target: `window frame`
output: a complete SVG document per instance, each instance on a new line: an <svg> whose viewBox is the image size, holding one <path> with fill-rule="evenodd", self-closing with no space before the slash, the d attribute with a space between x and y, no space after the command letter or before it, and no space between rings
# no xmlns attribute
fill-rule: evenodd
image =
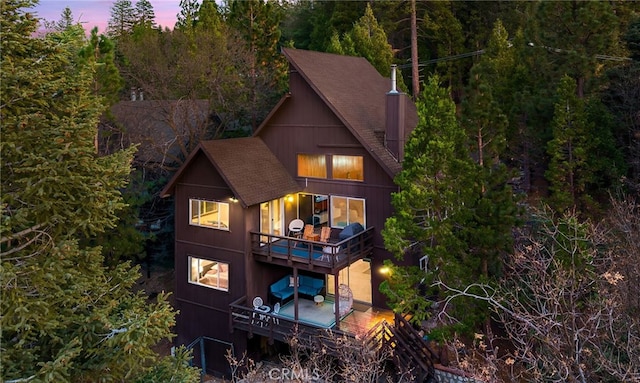
<svg viewBox="0 0 640 383"><path fill-rule="evenodd" d="M329 179L329 175L327 163L327 156L328 155L324 154L299 153L296 155L297 175L299 177L320 179ZM305 157L311 159L315 159L315 161L322 162L323 168L323 174L318 175L308 174L302 174L301 169L301 160ZM307 166L307 168L311 168L311 166Z"/></svg>
<svg viewBox="0 0 640 383"><path fill-rule="evenodd" d="M335 154L331 156L331 179L335 180L355 182L364 182L364 156L352 155ZM361 166L356 171L356 175L360 174L358 178L354 178L349 177L350 171L346 171L346 178L336 176L336 169L340 167L336 165L336 161L342 158L345 163L356 163Z"/></svg>
<svg viewBox="0 0 640 383"><path fill-rule="evenodd" d="M194 198L189 198L189 225L194 226L224 231L229 231L230 221L230 208L231 204L219 201L209 200ZM217 219L210 222L217 222L219 225L207 224L201 223L203 215L217 214ZM206 209L206 204L214 204L214 208L204 213L202 211L202 205L204 204ZM198 213L194 215L193 211L195 202L198 202ZM226 211L226 224L224 219L220 218L224 211ZM197 218L197 222L193 221Z"/></svg>
<svg viewBox="0 0 640 383"><path fill-rule="evenodd" d="M330 195L330 214L331 212L330 221L330 227L335 228L343 228L352 223L356 222L360 222L366 230L366 199L364 198L350 197L338 195ZM337 225L335 213L336 211L336 199L344 199L346 203L345 207L344 212L346 216L345 226ZM358 221L351 221L350 212L350 205L351 201L361 201L362 205L363 214L362 218L362 222ZM338 218L342 216L341 214Z"/></svg>
<svg viewBox="0 0 640 383"><path fill-rule="evenodd" d="M194 255L188 255L187 261L188 265L188 283L194 285L205 287L220 291L228 292L230 283L230 266L228 263L199 257ZM204 273L204 268L210 265L209 270L211 270L216 267L215 279L217 283L215 286L201 282L205 277L208 271ZM226 276L226 287L221 286L221 274ZM196 270L198 275L195 279L193 276L193 271ZM210 263L206 265L201 265L202 261ZM223 268L227 268L224 272L219 270ZM195 266L193 265L193 261L197 262ZM208 279L211 276L207 276Z"/></svg>

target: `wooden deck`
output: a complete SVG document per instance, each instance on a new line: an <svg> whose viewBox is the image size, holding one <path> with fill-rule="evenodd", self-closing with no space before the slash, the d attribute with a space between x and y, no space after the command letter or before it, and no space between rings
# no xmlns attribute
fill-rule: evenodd
<svg viewBox="0 0 640 383"><path fill-rule="evenodd" d="M286 316L274 314L273 312L263 313L246 306L249 304L244 297L230 305L230 316L229 321L230 331L237 330L247 331L251 338L254 334L265 336L271 339L286 342L294 332L312 337L328 329L337 333L351 336L364 335L383 321L393 324L394 316L393 311L376 309L369 307L364 308L357 305L352 312L342 318L337 326L334 322L326 326L318 324L313 324L317 319L317 314L311 309L299 307L298 320ZM331 307L329 302L325 302L325 308Z"/></svg>
<svg viewBox="0 0 640 383"><path fill-rule="evenodd" d="M373 238L374 228L371 227L351 237L340 241L332 239L327 242L323 242L290 237L273 235L251 231L251 241L252 251L255 260L262 262L328 274L334 274L360 259L370 256L373 250Z"/></svg>

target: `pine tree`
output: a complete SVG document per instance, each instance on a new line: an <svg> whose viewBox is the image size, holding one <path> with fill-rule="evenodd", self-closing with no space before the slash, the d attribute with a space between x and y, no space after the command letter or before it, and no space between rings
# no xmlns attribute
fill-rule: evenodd
<svg viewBox="0 0 640 383"><path fill-rule="evenodd" d="M589 148L587 142L588 138L585 134L588 129L583 100L579 99L576 93L576 84L574 79L566 75L562 79L558 88L558 101L555 105L555 110L552 123L553 137L547 147L547 152L550 158L549 167L545 175L549 182L549 188L551 192L550 203L556 211L563 212L568 209L578 207L579 201L587 183L589 175L586 168L587 157Z"/></svg>
<svg viewBox="0 0 640 383"><path fill-rule="evenodd" d="M154 28L156 25L155 19L155 15L153 7L149 0L137 0L135 7L135 15L137 19L136 24L138 26L142 26L148 28Z"/></svg>
<svg viewBox="0 0 640 383"><path fill-rule="evenodd" d="M181 350L176 358L160 358L151 348L161 339L170 337L175 314L163 294L154 302L148 302L144 296L131 290L138 277L138 271L125 263L110 269L104 268L100 247L82 247L77 238L98 234L115 225L123 205L119 189L126 184L133 152L129 150L102 157L95 155L93 139L104 104L90 91L96 64L79 61L79 51L84 43L84 32L79 25L41 39L32 37L38 21L26 9L34 4L29 0L8 0L1 3L2 53L0 64L0 114L3 124L3 137L0 143L2 203L0 234L0 279L2 283L0 376L3 381L148 381L149 377L165 374L159 381L196 379L194 372L186 363L188 354ZM171 374L166 375L168 366L175 366Z"/></svg>
<svg viewBox="0 0 640 383"><path fill-rule="evenodd" d="M189 30L196 24L197 20L197 15L199 8L197 0L180 0L180 12L176 15L177 19L175 27L176 29L185 30Z"/></svg>
<svg viewBox="0 0 640 383"><path fill-rule="evenodd" d="M228 13L226 19L228 23L241 37L249 54L250 67L248 88L252 94L250 99L254 109L251 118L251 125L255 130L268 111L277 101L287 87L287 72L288 66L279 50L279 46L281 34L280 26L283 16L282 10L276 2L261 0L231 0L229 4Z"/></svg>
<svg viewBox="0 0 640 383"><path fill-rule="evenodd" d="M392 48L388 41L386 33L378 23L373 13L371 6L368 3L364 15L356 22L350 34L355 48L359 55L366 58L382 75L387 76L390 74L390 70L393 59L393 55Z"/></svg>
<svg viewBox="0 0 640 383"><path fill-rule="evenodd" d="M108 22L107 33L110 37L118 38L126 35L131 32L136 24L136 12L130 0L116 0L113 4L110 11L111 16Z"/></svg>
<svg viewBox="0 0 640 383"><path fill-rule="evenodd" d="M62 31L76 24L73 18L73 15L71 10L69 7L65 7L65 8L61 14L61 18L55 23L56 29L56 30L61 31Z"/></svg>
<svg viewBox="0 0 640 383"><path fill-rule="evenodd" d="M103 97L105 102L105 106L109 107L119 100L119 93L123 86L124 82L115 64L115 44L111 39L102 34L98 35L98 27L92 29L87 45L80 50L80 56L88 64L96 66L93 83L91 89L94 95Z"/></svg>
<svg viewBox="0 0 640 383"><path fill-rule="evenodd" d="M471 273L465 261L467 256L465 238L459 234L459 228L465 224L468 214L465 208L477 193L473 172L475 168L466 146L466 137L457 120L455 106L446 88L441 88L438 77L434 76L429 79L417 104L419 117L419 122L406 143L403 169L394 180L401 190L391 196L395 214L386 221L382 234L386 248L401 260L411 256L428 256L430 269L437 270L439 277L456 286L465 285ZM417 306L425 304L424 297L417 296L415 290L404 286L393 286L384 283L381 288L390 297L404 291L410 294L398 297L398 302L410 302ZM418 318L427 314L418 310L411 310ZM401 278L407 282L413 278Z"/></svg>
<svg viewBox="0 0 640 383"><path fill-rule="evenodd" d="M473 268L477 277L484 278L494 277L500 273L502 256L511 250L513 228L516 223L517 209L511 188L508 184L510 173L505 164L504 154L506 147L506 133L508 120L493 96L493 86L500 84L499 75L511 72L513 65L513 57L508 51L507 35L501 23L497 22L486 53L471 70L469 84L465 92L466 97L462 105L463 124L470 141L471 152L477 163L478 181L480 185L475 202L467 207L474 213L465 227L469 251L472 256L470 260L479 264Z"/></svg>

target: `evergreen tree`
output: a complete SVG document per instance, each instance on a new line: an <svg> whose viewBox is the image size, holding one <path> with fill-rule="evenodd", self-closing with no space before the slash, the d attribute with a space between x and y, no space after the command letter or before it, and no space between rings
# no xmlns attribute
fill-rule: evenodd
<svg viewBox="0 0 640 383"><path fill-rule="evenodd" d="M343 34L341 39L336 31L332 36L327 46L327 52L339 54L364 57L375 67L378 72L384 76L390 76L390 72L393 61L393 51L391 45L388 43L386 33L379 25L374 15L371 7L367 4L364 15L354 24L351 30ZM406 91L406 86L400 73L398 76L398 88Z"/></svg>
<svg viewBox="0 0 640 383"><path fill-rule="evenodd" d="M153 28L156 24L155 19L155 15L153 7L149 0L138 0L135 6L136 26L142 26L148 28Z"/></svg>
<svg viewBox="0 0 640 383"><path fill-rule="evenodd" d="M470 75L470 82L465 93L466 97L462 104L463 124L470 140L471 151L478 167L478 181L480 185L476 199L473 204L468 206L473 215L465 227L468 245L471 256L469 260L474 264L472 268L476 277L495 277L501 269L501 260L504 253L511 251L512 232L517 214L516 204L513 198L513 192L508 184L510 174L504 162L503 156L506 146L506 131L508 120L493 97L492 80L505 65L497 65L511 57L503 50L507 49L505 31L498 21L487 52L472 69Z"/></svg>
<svg viewBox="0 0 640 383"><path fill-rule="evenodd" d="M130 0L116 0L113 4L110 11L111 16L108 22L107 33L110 37L118 38L126 35L133 31L133 29L136 24L136 12Z"/></svg>
<svg viewBox="0 0 640 383"><path fill-rule="evenodd" d="M288 66L279 50L279 46L281 34L280 25L283 15L282 10L276 2L261 0L232 0L229 4L226 16L227 23L243 38L246 49L250 54L248 58L250 66L248 87L251 93L251 103L254 109L251 121L253 129L257 128L262 119L274 105L287 87L287 74Z"/></svg>
<svg viewBox="0 0 640 383"><path fill-rule="evenodd" d="M0 279L2 283L0 376L3 381L144 381L163 375L157 381L188 381L196 378L195 371L186 364L189 355L180 350L177 357L162 358L151 349L161 339L170 337L175 314L163 294L154 302L147 302L144 296L131 291L139 272L125 263L110 269L102 267L101 248L79 246L78 238L97 234L114 225L124 204L118 190L126 184L133 152L129 150L102 157L95 155L93 139L104 104L90 90L96 63L79 61L79 51L84 43L84 31L78 26L40 39L32 37L38 21L26 9L35 3L29 0L2 1L0 24L2 28L0 72L0 114L3 124L3 136L0 145L2 202L0 236Z"/></svg>
<svg viewBox="0 0 640 383"><path fill-rule="evenodd" d="M578 97L583 98L588 94L585 88L588 81L596 77L596 70L603 65L616 65L613 61L599 61L598 57L603 55L616 56L622 55L620 40L620 23L610 2L587 2L574 0L570 1L548 2L544 1L535 3L536 10L535 17L539 27L532 43L540 50L539 54L553 55L556 71L556 79L565 74L576 80Z"/></svg>
<svg viewBox="0 0 640 383"><path fill-rule="evenodd" d="M180 0L180 12L176 15L177 19L175 27L177 29L184 30L188 30L194 26L197 20L197 14L199 9L199 5L197 0Z"/></svg>
<svg viewBox="0 0 640 383"><path fill-rule="evenodd" d="M439 80L437 76L430 78L417 104L419 117L419 122L406 143L403 169L394 180L401 190L391 196L395 214L386 221L382 234L386 248L400 260L413 255L428 256L430 269L438 271L438 276L457 286L464 285L472 274L468 268L465 238L458 232L465 224L468 214L465 207L477 193L473 172L475 168L466 146L466 137L457 120L455 106L446 88L440 88ZM416 290L402 286L394 286L385 282L380 289L388 296L398 295L405 291L409 294L398 297L396 301L419 307L426 304L423 297L416 296ZM426 312L411 309L417 320L423 319ZM405 283L413 278L402 278L400 283ZM403 308L393 307L399 311Z"/></svg>
<svg viewBox="0 0 640 383"><path fill-rule="evenodd" d="M220 12L215 0L203 0L203 1L198 11L197 18L196 27L199 29L210 31L219 37L224 33L222 30L224 27L224 23Z"/></svg>
<svg viewBox="0 0 640 383"><path fill-rule="evenodd" d="M67 6L65 8L61 14L61 18L55 23L56 29L56 30L61 31L63 31L73 26L75 23L71 9Z"/></svg>
<svg viewBox="0 0 640 383"><path fill-rule="evenodd" d="M576 93L576 83L572 78L564 76L558 88L558 101L555 106L555 110L552 123L553 139L548 143L547 152L550 158L549 168L545 174L549 182L549 188L551 192L550 203L555 210L562 212L568 209L578 207L580 199L583 195L589 175L586 168L587 157L589 148L586 134L588 130L583 100L579 99Z"/></svg>
<svg viewBox="0 0 640 383"><path fill-rule="evenodd" d="M371 6L367 4L364 14L354 25L350 35L354 46L359 56L366 58L382 75L389 76L391 65L393 61L393 55L392 48L387 39L386 33L379 25L373 13Z"/></svg>
<svg viewBox="0 0 640 383"><path fill-rule="evenodd" d="M94 95L104 97L105 105L109 107L117 102L119 98L119 93L124 84L123 80L115 64L115 44L111 39L102 34L98 35L98 27L92 29L87 45L80 50L80 56L87 64L95 66L94 80L91 89Z"/></svg>

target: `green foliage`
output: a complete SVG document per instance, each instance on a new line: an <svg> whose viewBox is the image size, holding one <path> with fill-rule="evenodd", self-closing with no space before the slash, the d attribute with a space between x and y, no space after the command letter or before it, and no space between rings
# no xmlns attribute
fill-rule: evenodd
<svg viewBox="0 0 640 383"><path fill-rule="evenodd" d="M110 37L117 38L123 37L132 32L136 23L136 12L130 0L115 0L111 9L111 16L108 22L107 33Z"/></svg>
<svg viewBox="0 0 640 383"><path fill-rule="evenodd" d="M428 288L433 278L433 273L428 273L415 266L397 266L390 260L385 260L383 264L386 271L385 280L381 283L379 289L387 298L387 304L392 308L394 312L399 314L412 313L411 322L419 324L430 318L431 313L430 309L433 303L430 299L438 293L430 290Z"/></svg>
<svg viewBox="0 0 640 383"><path fill-rule="evenodd" d="M143 376L139 377L134 381L137 383L160 382L170 382L181 383L196 382L201 379L200 372L197 368L190 367L190 361L192 357L192 350L187 350L184 346L176 347L174 357L168 358L163 358L160 363L156 364L147 372Z"/></svg>
<svg viewBox="0 0 640 383"><path fill-rule="evenodd" d="M393 62L393 53L392 48L387 39L387 36L384 30L378 23L373 13L371 6L367 4L364 14L357 22L355 22L352 29L343 35L342 39L338 36L337 32L332 33L326 52L348 55L364 57L377 69L379 73L385 76L390 76L390 69Z"/></svg>
<svg viewBox="0 0 640 383"><path fill-rule="evenodd" d="M580 200L586 198L586 183L590 181L592 173L587 167L587 161L590 147L586 133L592 130L588 125L584 109L584 101L578 98L576 94L576 82L571 78L565 75L560 84L558 90L558 100L556 104L553 122L553 139L548 143L547 152L550 158L549 168L545 175L549 181L551 193L550 202L556 211L562 212L573 207L578 207Z"/></svg>
<svg viewBox="0 0 640 383"><path fill-rule="evenodd" d="M80 56L87 64L95 67L95 73L93 82L91 88L92 92L96 95L102 96L105 102L105 106L109 107L117 102L120 90L123 88L124 82L115 64L115 44L111 39L102 34L98 35L98 27L92 29L87 45L80 50Z"/></svg>
<svg viewBox="0 0 640 383"><path fill-rule="evenodd" d="M194 26L197 21L197 15L199 7L197 0L180 0L180 11L177 15L177 21L174 29L189 30Z"/></svg>
<svg viewBox="0 0 640 383"><path fill-rule="evenodd" d="M406 143L403 169L394 180L401 190L391 196L395 214L386 220L382 235L387 249L399 259L415 256L410 254L429 255L429 269L437 271L437 276L456 286L465 285L473 274L470 269L466 246L462 229L468 219L469 213L466 207L477 193L473 172L475 168L468 153L465 136L457 121L455 107L446 88L441 88L437 77L432 77L426 85L421 98L417 103L419 122ZM408 301L415 306L415 290L411 290L411 278L406 278L409 285L385 286L386 293L393 292L388 297L394 301L393 309L404 310ZM406 275L412 275L411 271L406 271Z"/></svg>
<svg viewBox="0 0 640 383"><path fill-rule="evenodd" d="M255 129L281 96L287 88L287 75L288 65L279 50L281 34L280 24L284 15L281 6L275 2L260 0L233 0L229 2L226 18L228 25L241 36L248 55L247 59L249 63L249 82L245 85L251 93L249 101L252 105L251 126Z"/></svg>
<svg viewBox="0 0 640 383"><path fill-rule="evenodd" d="M480 187L474 201L467 204L471 215L463 229L471 256L469 260L475 275L482 278L496 277L501 269L501 260L504 253L512 250L512 232L519 214L512 188L508 185L511 175L504 162L504 154L506 147L506 135L508 120L493 96L494 84L500 85L499 73L508 73L513 67L514 56L509 52L508 37L501 23L497 21L487 51L476 65L471 69L469 85L465 93L466 97L462 104L462 121L470 141L471 151L478 165L477 178Z"/></svg>
<svg viewBox="0 0 640 383"><path fill-rule="evenodd" d="M70 8L69 7L65 7L65 8L61 14L60 20L59 20L55 23L56 27L56 30L61 31L65 30L71 27L77 23L74 21L72 12Z"/></svg>
<svg viewBox="0 0 640 383"><path fill-rule="evenodd" d="M140 25L147 28L151 28L155 27L155 15L152 4L147 0L138 0L135 5L136 25Z"/></svg>
<svg viewBox="0 0 640 383"><path fill-rule="evenodd" d="M80 246L77 238L94 236L115 225L124 205L119 190L126 184L133 152L129 150L102 157L95 155L94 140L99 118L104 109L102 99L90 91L97 64L93 60L83 61L78 54L84 43L83 31L74 27L41 39L32 37L38 21L22 9L32 6L32 1L3 1L0 76L0 111L3 124L1 178L2 197L0 255L0 280L2 284L0 375L3 381L18 380L38 382L134 381L145 376L155 365L167 363L152 349L160 340L170 338L175 314L163 293L155 302L148 302L144 294L132 292L140 271L125 262L110 269L102 266L101 248Z"/></svg>

